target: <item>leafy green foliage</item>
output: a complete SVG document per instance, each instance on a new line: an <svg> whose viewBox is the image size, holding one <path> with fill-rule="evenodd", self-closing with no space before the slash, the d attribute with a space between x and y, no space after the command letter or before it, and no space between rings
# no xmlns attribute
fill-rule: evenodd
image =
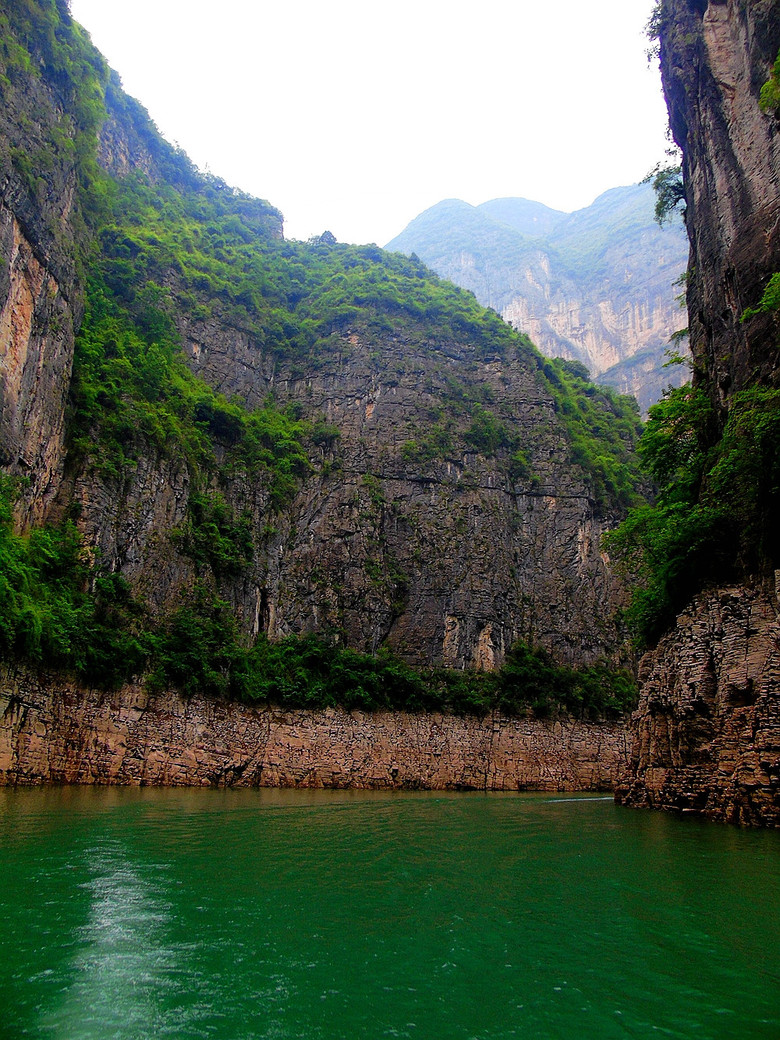
<svg viewBox="0 0 780 1040"><path fill-rule="evenodd" d="M518 643L510 651L503 666L496 676L497 704L502 712L510 715L519 714L529 705L537 717L543 717L563 710L573 715L593 718L617 715L630 709L636 702L636 687L632 676L627 672L600 665L574 669L555 664L545 650Z"/></svg>
<svg viewBox="0 0 780 1040"><path fill-rule="evenodd" d="M724 431L719 437L714 412L704 390L688 386L670 392L663 401L653 407L640 446L640 456L659 487L656 503L633 510L619 528L606 537L605 544L638 583L626 618L640 645L652 645L694 594L711 582L727 580L773 567L780 555L780 390L758 386L734 395Z"/></svg>
<svg viewBox="0 0 780 1040"><path fill-rule="evenodd" d="M762 87L760 94L760 107L764 111L780 110L780 53L779 51L768 80Z"/></svg>
<svg viewBox="0 0 780 1040"><path fill-rule="evenodd" d="M590 479L597 511L603 512L613 509L620 511L640 501L641 476L635 450L642 428L638 406L633 398L615 393L612 389L595 385L589 380L586 367L578 362L559 359L548 360L539 358L539 368L552 393L557 414L562 421L571 447L571 461L582 468Z"/></svg>
<svg viewBox="0 0 780 1040"><path fill-rule="evenodd" d="M106 573L89 563L74 525L70 522L33 531L25 538L12 532L12 506L16 493L15 484L4 476L0 480L0 652L4 658L20 658L75 672L84 680L110 686L125 680L141 668L145 657L144 648L136 633L137 610L125 582L119 575Z"/></svg>
<svg viewBox="0 0 780 1040"><path fill-rule="evenodd" d="M90 456L107 476L117 476L137 463L138 453L153 445L161 454L178 453L194 471L223 472L237 465L250 472L267 471L272 505L280 509L310 467L303 443L309 426L271 404L251 412L238 403L230 402L192 374L184 360L170 313L170 300L159 287L149 285L134 294L132 310L122 306L97 273L88 283L86 314L76 343L71 399L72 411L69 431L73 453ZM222 464L217 463L217 445L221 447Z"/></svg>
<svg viewBox="0 0 780 1040"><path fill-rule="evenodd" d="M186 525L175 539L184 553L200 565L207 565L215 576L240 574L252 560L254 549L251 528L251 516L247 513L236 519L222 495L217 492L208 492L195 490L190 493L187 506L188 512Z"/></svg>
<svg viewBox="0 0 780 1040"><path fill-rule="evenodd" d="M241 645L235 616L227 603L210 593L207 585L198 581L191 598L155 627L149 637L150 661L149 686L153 691L172 686L188 697L198 693L213 697L240 698L244 691L242 672L245 665L246 652Z"/></svg>
<svg viewBox="0 0 780 1040"><path fill-rule="evenodd" d="M376 711L380 710L427 711L484 715L495 710L511 716L531 711L539 717L563 712L580 717L613 717L629 709L636 701L636 687L629 674L601 666L579 669L556 666L545 652L519 644L511 650L504 667L497 673L446 670L418 671L383 650L371 656L329 643L312 634L271 642L262 636L248 651L237 648L224 605L218 602L198 613L179 611L166 633L156 681L172 682L187 692L195 689L226 693L250 703L267 703L289 708L319 709L339 706L348 710ZM217 661L219 666L206 674L200 660Z"/></svg>
<svg viewBox="0 0 780 1040"><path fill-rule="evenodd" d="M165 283L178 313L199 321L215 316L254 335L264 348L282 357L298 357L316 365L320 354L345 349L342 335L354 326L366 330L404 332L419 343L429 340L434 329L437 339L467 343L477 356L501 354L516 338L499 316L480 307L474 297L435 277L420 262L370 246L352 246L316 241L312 243L284 242L268 233L268 205L227 188L222 182L207 178L195 189L181 189L165 183L149 184L138 175L122 179L112 203L112 215L100 232L99 268L106 287L131 311L136 307L138 288Z"/></svg>
<svg viewBox="0 0 780 1040"><path fill-rule="evenodd" d="M655 213L655 220L661 226L671 221L677 212L681 212L685 217L686 198L681 165L657 166L646 179L650 181L656 194Z"/></svg>
<svg viewBox="0 0 780 1040"><path fill-rule="evenodd" d="M100 220L104 207L103 195L107 179L97 168L97 134L105 115L104 98L109 71L103 59L79 25L71 19L65 0L15 0L0 13L0 81L3 87L5 109L26 121L29 102L25 97L30 80L46 84L56 95L56 110L46 112L39 104L33 109L34 123L27 126L25 147L10 148L9 159L31 196L39 203L51 237L58 244L63 233L61 214L48 204L52 176L64 177L74 170L79 191L70 220L73 236L74 261L81 266L89 243L89 230Z"/></svg>
<svg viewBox="0 0 780 1040"><path fill-rule="evenodd" d="M27 538L11 533L11 510L15 492L12 480L3 477L0 483L0 652L5 659L19 658L75 673L82 681L110 687L144 672L152 690L172 686L189 696L196 694L290 707L319 708L333 706L370 711L386 709L484 714L495 709L511 715L531 709L541 716L560 711L593 717L616 714L631 706L635 692L627 677L601 666L576 670L555 666L544 652L517 645L510 654L503 670L495 674L438 670L421 673L384 651L374 657L331 644L315 636L290 637L272 644L263 635L250 647L242 641L235 615L227 602L214 595L209 581L199 580L186 600L168 616L153 623L133 600L124 579L90 564L73 523L35 531ZM219 496L195 495L193 512L202 514L190 533L191 550L218 573L242 564L241 554L251 551L242 519L235 526Z"/></svg>
<svg viewBox="0 0 780 1040"><path fill-rule="evenodd" d="M746 321L759 314L775 311L780 309L780 272L776 272L771 276L767 285L757 306L746 308L742 316L741 320Z"/></svg>

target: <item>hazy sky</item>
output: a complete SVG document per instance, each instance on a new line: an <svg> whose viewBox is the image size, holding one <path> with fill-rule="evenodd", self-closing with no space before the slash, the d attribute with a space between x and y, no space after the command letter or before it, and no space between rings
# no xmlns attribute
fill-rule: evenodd
<svg viewBox="0 0 780 1040"><path fill-rule="evenodd" d="M143 102L165 136L183 146L194 161L238 187L267 199L284 212L286 237L305 238L328 229L341 241L386 243L422 210L442 199L456 197L475 204L500 196L523 196L563 210L580 209L609 187L636 182L664 156L666 121L657 68L647 64L644 30L654 0L392 0L94 0L71 0L72 12L121 76L126 90Z"/></svg>

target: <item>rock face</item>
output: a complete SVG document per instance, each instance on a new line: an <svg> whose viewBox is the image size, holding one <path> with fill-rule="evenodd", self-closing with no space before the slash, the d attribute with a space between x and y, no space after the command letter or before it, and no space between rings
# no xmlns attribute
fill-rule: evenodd
<svg viewBox="0 0 780 1040"><path fill-rule="evenodd" d="M439 353L386 335L380 342L354 333L306 375L281 365L241 332L212 324L182 330L193 368L226 394L260 406L271 390L279 403L303 401L309 415L322 415L341 432L337 440L313 449L314 470L282 512L273 512L264 482L236 477L221 489L235 515L250 514L256 556L237 579L225 578L219 593L231 603L248 633L266 632L271 639L314 630L370 653L384 645L414 664L490 668L500 665L511 644L520 638L540 643L567 664L590 662L614 654L621 641L616 613L622 597L599 541L612 519L597 515L587 484L568 460L568 446L554 419L552 400L541 391L523 356L477 360L466 350L444 343ZM191 476L185 464L144 451L130 478L117 483L93 467L71 474L60 497L60 509L77 501L82 531L108 567L121 571L157 610L165 610L193 578L193 567L171 536L185 521ZM476 449L443 451L438 459L424 457L425 436L433 417L456 405L458 389L479 388L494 399L507 430L521 441L534 471L521 481L508 474L508 452L486 457ZM469 416L455 414L453 429L469 426Z"/></svg>
<svg viewBox="0 0 780 1040"><path fill-rule="evenodd" d="M223 494L232 516L249 518L254 556L239 575L220 576L218 594L232 606L246 636L265 631L271 638L313 631L370 653L385 645L412 663L493 668L517 638L533 639L568 664L618 656L622 637L617 617L622 595L599 548L600 533L616 521L598 502L585 472L572 461L572 448L529 346L492 351L448 337L433 317L415 340L396 331L390 319L332 335L317 357L296 360L267 348L262 335L238 326L228 312L208 308L209 318L174 316L188 360L195 373L227 396L261 407L271 394L278 405L294 405L305 418L338 426L337 436L308 445L313 467L283 509L272 508L267 480L238 470L209 492ZM87 231L78 214L77 170L67 156L93 148L97 161L115 178L135 175L176 188L199 182L197 171L156 133L142 108L123 95L97 55L90 52L108 117L78 149L61 147L63 130L75 127L62 113L66 103L43 61L13 70L13 90L3 111L3 193L0 209L0 335L2 394L0 464L8 471L31 476L26 523L75 516L86 543L108 570L121 573L155 613L166 612L195 582L196 568L177 540L187 515L194 474L174 447L166 454L137 437L135 461L120 477L65 451L65 418L81 292ZM483 451L463 440L475 414L487 411L506 434L506 446ZM251 225L259 240L280 236L280 216L270 206L251 200L262 216ZM31 175L24 156L44 154L55 165L50 179ZM173 300L180 288L174 266L155 275ZM519 447L526 461L519 476L510 457ZM445 434L432 449L431 428Z"/></svg>
<svg viewBox="0 0 780 1040"><path fill-rule="evenodd" d="M625 805L698 812L706 816L735 823L780 826L780 611L776 587L756 586L720 588L698 597L677 621L677 625L641 663L642 692L639 707L631 721L631 747L628 773L622 777L615 797Z"/></svg>
<svg viewBox="0 0 780 1040"><path fill-rule="evenodd" d="M583 362L597 381L636 396L644 412L669 384L680 382L684 373L662 368L671 336L685 324L673 283L684 273L688 251L687 239L679 221L661 229L654 221L654 192L648 184L609 190L584 209L570 215L521 199L499 199L474 207L454 199L439 203L416 218L386 248L416 254L439 274L474 292L481 303L494 309L519 330L526 332L544 354Z"/></svg>
<svg viewBox="0 0 780 1040"><path fill-rule="evenodd" d="M661 70L673 135L683 152L683 169L691 250L688 295L690 341L698 378L707 386L716 405L725 410L731 394L757 381L777 384L780 377L777 347L780 325L777 315L762 315L742 323L743 311L759 302L771 274L780 270L780 123L775 112L761 112L759 93L780 50L780 7L775 0L709 0L663 0L661 11Z"/></svg>
<svg viewBox="0 0 780 1040"><path fill-rule="evenodd" d="M780 139L777 114L759 109L759 94L780 48L780 3L774 0L746 3L739 0L663 0L658 10L661 68L673 135L682 149L691 263L688 281L688 302L695 381L708 391L724 422L733 394L754 385L778 385L778 315L766 314L741 322L744 308L757 305L772 273L780 270ZM780 826L780 637L777 586L758 579L698 596L643 664L640 706L632 721L632 749L629 773L621 783L618 797L627 804L696 811L720 820Z"/></svg>
<svg viewBox="0 0 780 1040"><path fill-rule="evenodd" d="M482 719L423 714L381 713L374 715L328 710L321 712L259 710L197 698L186 701L173 694L150 695L135 686L110 694L81 689L53 678L6 672L0 682L0 784L21 785L47 782L146 785L230 786L575 791L611 790L627 758L626 734L622 725L492 717Z"/></svg>
<svg viewBox="0 0 780 1040"><path fill-rule="evenodd" d="M6 78L0 112L0 463L6 471L31 481L19 518L25 526L44 517L62 475L66 403L73 357L74 329L81 317L80 287L75 267L80 231L76 194L76 168L73 158L74 130L63 114L63 99L44 78ZM49 141L59 133L60 148L52 148Z"/></svg>
<svg viewBox="0 0 780 1040"><path fill-rule="evenodd" d="M32 478L33 484L29 498L33 506L25 518L28 523L42 517L62 475L65 410L73 352L73 313L69 301L48 269L38 258L33 244L34 232L28 237L11 211L0 204L0 298L4 301L0 309L0 459L11 474Z"/></svg>

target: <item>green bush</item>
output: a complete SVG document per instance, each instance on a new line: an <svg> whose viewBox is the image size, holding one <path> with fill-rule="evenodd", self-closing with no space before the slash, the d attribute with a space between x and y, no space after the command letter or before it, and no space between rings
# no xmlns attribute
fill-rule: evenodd
<svg viewBox="0 0 780 1040"><path fill-rule="evenodd" d="M626 617L639 646L653 645L692 596L711 583L728 581L773 568L780 559L780 390L758 386L733 395L722 434L710 401L702 389L688 386L669 392L664 400L650 409L650 418L638 449L643 462L659 488L655 503L631 511L625 521L605 538L605 545L635 582L635 590Z"/></svg>
<svg viewBox="0 0 780 1040"><path fill-rule="evenodd" d="M143 639L137 628L138 610L122 577L104 572L88 560L73 523L33 530L27 537L12 533L12 507L17 491L13 480L0 476L0 653L4 659L21 659L75 673L86 682L102 686L115 686L143 669L146 657Z"/></svg>
<svg viewBox="0 0 780 1040"><path fill-rule="evenodd" d="M538 358L537 363L540 375L546 383L570 446L570 461L582 469L589 481L597 513L623 513L628 507L637 505L643 500L642 489L643 481L636 449L643 427L635 398L617 394L611 388L597 386L588 380L586 368L579 363L558 358L550 360Z"/></svg>

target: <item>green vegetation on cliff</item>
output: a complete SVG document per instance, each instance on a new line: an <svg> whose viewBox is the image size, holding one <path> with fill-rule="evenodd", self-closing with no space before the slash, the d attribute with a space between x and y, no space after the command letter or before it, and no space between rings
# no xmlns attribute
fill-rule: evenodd
<svg viewBox="0 0 780 1040"><path fill-rule="evenodd" d="M91 563L73 523L36 530L24 538L12 533L11 508L15 492L13 482L4 477L0 485L0 651L4 659L19 659L70 672L89 684L112 687L145 673L151 689L173 686L186 695L198 692L253 703L313 709L335 706L363 710L439 711L483 715L493 710L513 715L530 710L540 718L560 712L591 718L617 715L633 706L636 690L629 674L600 666L578 669L557 666L544 651L517 644L498 673L413 669L388 653L362 654L309 635L270 642L262 635L249 646L242 640L229 605L215 597L208 582L198 581L189 599L165 618L153 620L133 598L124 579ZM207 515L200 528L206 540L192 536L191 552L202 555L216 569L242 566L242 559L232 554L241 537L225 536L224 504L198 495L191 509Z"/></svg>
<svg viewBox="0 0 780 1040"><path fill-rule="evenodd" d="M496 313L480 306L472 295L435 276L418 261L371 246L348 246L329 241L285 242L267 231L268 206L209 178L193 187L150 182L137 173L110 183L104 192L107 208L92 255L86 319L77 343L75 377L95 387L95 394L76 396L75 426L83 432L100 426L95 409L107 362L119 397L138 399L138 381L160 364L172 373L156 400L172 403L188 377L175 327L191 322L217 321L250 336L259 348L300 372L317 370L326 355L348 349L346 336L355 331L376 341L389 334L434 354L444 344L458 345L472 359L493 360L515 354L525 358L552 397L571 447L570 462L588 474L599 512L619 511L635 500L640 480L633 451L641 428L634 400L593 385L581 364L543 360L527 338L516 333ZM462 433L462 446L491 455L502 449L518 460L524 447L506 434L499 402L470 396L457 387L452 407L465 409L472 422ZM139 428L151 431L153 441L183 440L191 458L198 439L167 416L143 422ZM131 367L100 359L105 345L118 342L109 324L120 319L134 333L122 342L136 344ZM417 456L430 459L451 448L459 434L445 418L437 444L431 433ZM510 462L513 473L526 472L526 467Z"/></svg>
<svg viewBox="0 0 780 1040"><path fill-rule="evenodd" d="M207 345L222 334L236 335L261 362L295 380L317 372L330 358L348 354L355 334L376 350L376 365L387 342L436 360L436 379L451 362L455 373L430 395L437 418L416 442L400 440L399 458L421 469L455 451L500 460L495 469L511 495L535 486L532 459L506 402L470 374L502 361L528 373L533 408L548 422L554 452L567 443L577 498L590 485L597 513L620 514L634 499L638 478L633 451L640 423L632 401L593 386L580 365L542 359L529 342L471 295L436 277L420 261L366 246L341 245L328 236L306 243L283 241L275 209L195 170L188 159L161 139L141 107L126 97L61 0L22 0L3 16L2 85L19 95L42 88L25 109L29 124L8 162L39 212L47 212L46 182L34 169L75 175L78 235L57 247L74 261L74 299L83 296L84 312L76 340L67 429L67 478L93 475L102 492L120 498L147 457L179 462L186 505L159 539L181 563L179 599L149 608L77 535L78 504L57 503L72 519L20 536L12 532L10 488L5 487L0 523L0 652L66 670L91 683L110 685L141 675L151 683L262 702L451 710L565 710L593 714L624 708L631 693L625 677L597 668L576 671L558 667L539 649L516 647L498 677L468 672L416 672L386 654L365 655L309 637L272 642L250 639L226 588L257 563L259 544L315 467L339 439L339 430L301 400L282 408L270 394L257 409L222 394L194 374L181 345L195 327ZM113 134L143 144L143 161L112 176L97 165L98 131L105 120L109 153ZM373 567L401 602L406 580L389 552ZM253 521L241 495L228 494L234 484L259 500ZM36 110L42 110L40 134L33 126Z"/></svg>
<svg viewBox="0 0 780 1040"><path fill-rule="evenodd" d="M73 522L36 529L25 537L12 533L12 506L17 490L11 479L0 478L0 652L4 659L21 659L72 672L87 682L112 686L142 667L147 651L136 630L138 609L121 575L107 573L92 565Z"/></svg>
<svg viewBox="0 0 780 1040"><path fill-rule="evenodd" d="M724 430L720 433L712 403L702 387L687 386L671 392L650 410L650 418L639 445L640 456L659 489L655 503L632 510L619 528L604 539L607 547L638 582L626 617L640 645L653 645L694 595L708 584L736 580L773 569L780 560L780 390L758 386L733 394Z"/></svg>

